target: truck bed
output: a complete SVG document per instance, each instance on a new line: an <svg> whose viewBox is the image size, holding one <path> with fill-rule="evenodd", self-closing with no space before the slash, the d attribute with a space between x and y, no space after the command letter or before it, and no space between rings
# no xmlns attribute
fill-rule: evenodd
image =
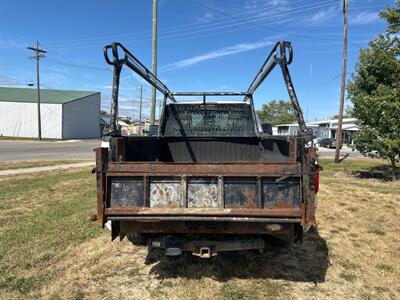
<svg viewBox="0 0 400 300"><path fill-rule="evenodd" d="M218 138L187 138L120 137L110 139L110 153L104 147L96 150L97 164L100 186L97 191L107 191L98 195L100 211L104 220L113 220L119 226L116 230L120 236L124 232L136 231L158 233L178 232L185 233L227 232L234 233L265 233L265 223L282 223L293 233L296 227L305 224L304 177L302 158L302 140L297 137L281 138ZM214 146L194 146L196 142L203 145L211 142ZM221 152L217 157L216 152Z"/></svg>

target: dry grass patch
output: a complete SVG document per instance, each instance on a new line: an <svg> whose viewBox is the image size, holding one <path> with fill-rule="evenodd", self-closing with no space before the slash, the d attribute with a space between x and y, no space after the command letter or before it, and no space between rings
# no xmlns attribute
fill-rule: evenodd
<svg viewBox="0 0 400 300"><path fill-rule="evenodd" d="M85 162L82 160L35 160L33 161L10 161L0 162L0 170L18 169L24 168L41 167L58 165L65 164L76 163Z"/></svg>
<svg viewBox="0 0 400 300"><path fill-rule="evenodd" d="M349 298L370 299L398 299L400 294L400 238L398 233L400 208L400 183L374 179L363 179L353 175L357 169L368 170L371 166L371 161L348 161L333 166L322 160L325 170L321 174L321 185L319 195L318 231L312 231L306 234L303 244L270 243L263 254L256 252L228 253L219 255L209 260L189 256L182 260L172 261L166 259L156 250L148 252L146 247L133 247L127 240L110 242L110 232L88 221L88 217L95 209L95 187L94 176L87 171L77 170L42 174L38 177L18 178L0 182L0 191L13 199L9 204L1 206L1 215L22 211L23 218L17 214L15 221L8 219L5 228L0 231L0 298L109 299L272 299L276 298L297 299L345 299ZM38 205L29 210L24 210L32 196Z"/></svg>

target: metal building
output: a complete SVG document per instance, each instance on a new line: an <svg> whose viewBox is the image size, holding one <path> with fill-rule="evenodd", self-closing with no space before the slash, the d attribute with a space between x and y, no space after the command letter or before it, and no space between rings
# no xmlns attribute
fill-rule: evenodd
<svg viewBox="0 0 400 300"><path fill-rule="evenodd" d="M69 139L96 138L100 136L99 116L100 112L100 92L41 89L41 124L42 138ZM0 136L27 137L38 137L38 121L37 98L37 90L28 88L8 88L0 87Z"/></svg>

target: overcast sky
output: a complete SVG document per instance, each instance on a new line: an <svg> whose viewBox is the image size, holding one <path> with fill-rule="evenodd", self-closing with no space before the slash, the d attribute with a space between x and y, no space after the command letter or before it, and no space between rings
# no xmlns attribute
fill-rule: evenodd
<svg viewBox="0 0 400 300"><path fill-rule="evenodd" d="M342 1L336 0L218 0L159 0L158 76L174 91L245 91L272 47L278 39L291 41L294 49L294 60L290 68L297 93L307 120L321 119L338 113L339 101L343 27ZM112 71L103 59L103 46L113 41L119 41L129 48L134 55L151 69L151 38L152 0L118 1L88 0L84 1L30 0L1 1L0 8L0 86L21 86L29 82L35 82L35 66L27 46L34 46L36 39L40 40L42 48L49 52L41 64L42 86L46 88L101 91L102 95L102 107L109 111L112 77ZM383 0L349 0L349 28L348 73L353 71L361 47L366 47L368 42L385 29L386 23L378 17L378 12L395 1ZM142 82L127 69L122 73L121 106L124 115L138 114L137 89ZM280 72L277 68L255 95L256 108L273 99L289 99ZM145 85L145 111L148 112L149 86Z"/></svg>

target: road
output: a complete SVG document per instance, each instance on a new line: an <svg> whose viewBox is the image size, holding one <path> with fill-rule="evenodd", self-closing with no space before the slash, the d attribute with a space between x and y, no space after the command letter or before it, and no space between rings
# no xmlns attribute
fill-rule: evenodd
<svg viewBox="0 0 400 300"><path fill-rule="evenodd" d="M96 139L92 140L53 141L50 142L46 141L22 141L0 140L0 161L36 160L94 160L94 154L93 149L100 146L101 142L100 140ZM333 158L335 154L335 149L320 148L317 152L320 158ZM344 146L341 152L341 157L356 157L361 158L365 156Z"/></svg>
<svg viewBox="0 0 400 300"><path fill-rule="evenodd" d="M361 154L361 153L357 151L353 151L349 148L345 146L344 145L340 152L340 156L341 158L345 157L347 158L351 157L356 158L365 158L365 156ZM320 147L319 148L317 152L319 158L334 158L335 156L335 149L331 149Z"/></svg>
<svg viewBox="0 0 400 300"><path fill-rule="evenodd" d="M96 139L91 140L81 140L59 141L24 141L0 140L0 161L38 160L95 160L93 149L100 146L102 140Z"/></svg>

